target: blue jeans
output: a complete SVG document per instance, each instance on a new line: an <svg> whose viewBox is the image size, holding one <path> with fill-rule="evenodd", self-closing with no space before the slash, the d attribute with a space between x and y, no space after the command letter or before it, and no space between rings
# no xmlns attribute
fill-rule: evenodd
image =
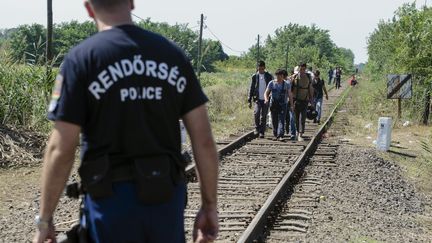
<svg viewBox="0 0 432 243"><path fill-rule="evenodd" d="M287 105L285 104L286 105L282 105L280 111L274 112L276 111L272 111L271 113L272 117L273 131L273 135L276 137L284 137L285 129L285 125L286 115L285 115L287 111Z"/></svg>
<svg viewBox="0 0 432 243"><path fill-rule="evenodd" d="M294 136L296 135L296 131L295 122L294 112L290 110L292 109L290 107L288 104L287 108L286 117L286 125L285 127L287 135L290 130L290 134Z"/></svg>
<svg viewBox="0 0 432 243"><path fill-rule="evenodd" d="M320 120L322 115L322 110L323 98L315 98L315 107L317 114L317 118L315 119Z"/></svg>
<svg viewBox="0 0 432 243"><path fill-rule="evenodd" d="M151 243L155 242L159 243L166 242L185 243L184 220L184 210L186 202L186 184L182 183L176 186L173 198L170 202L157 205L146 205L139 201L137 196L135 184L128 182L120 182L113 185L114 196L104 199L94 200L88 195L85 196L84 207L84 219L82 220L88 230L93 242L97 243L114 242L147 242Z"/></svg>

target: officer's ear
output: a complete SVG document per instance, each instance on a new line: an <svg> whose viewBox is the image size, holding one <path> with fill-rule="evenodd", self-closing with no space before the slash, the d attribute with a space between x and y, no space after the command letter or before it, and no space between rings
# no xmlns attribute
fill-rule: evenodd
<svg viewBox="0 0 432 243"><path fill-rule="evenodd" d="M134 10L135 6L134 5L134 1L132 0L130 0L130 6L131 10Z"/></svg>
<svg viewBox="0 0 432 243"><path fill-rule="evenodd" d="M95 15L94 10L89 1L85 1L84 4L85 7L89 16L89 17L94 19L95 17Z"/></svg>

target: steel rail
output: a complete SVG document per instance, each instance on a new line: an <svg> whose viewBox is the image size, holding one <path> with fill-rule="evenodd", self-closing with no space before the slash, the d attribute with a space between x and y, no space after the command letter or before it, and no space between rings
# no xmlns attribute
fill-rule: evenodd
<svg viewBox="0 0 432 243"><path fill-rule="evenodd" d="M232 152L244 144L256 138L259 135L254 134L254 130L251 131L246 133L241 136L228 144L222 148L218 150L218 154L220 158ZM185 172L187 176L193 175L195 172L195 163L192 163L186 167Z"/></svg>
<svg viewBox="0 0 432 243"><path fill-rule="evenodd" d="M264 231L265 231L268 219L271 215L271 213L279 201L283 198L285 193L290 186L290 182L298 171L303 165L307 158L318 144L323 134L330 126L334 119L336 112L344 102L352 87L350 87L343 92L342 96L323 125L319 129L309 143L301 155L297 159L295 163L285 175L275 188L264 204L255 216L247 228L239 238L238 243L261 242Z"/></svg>

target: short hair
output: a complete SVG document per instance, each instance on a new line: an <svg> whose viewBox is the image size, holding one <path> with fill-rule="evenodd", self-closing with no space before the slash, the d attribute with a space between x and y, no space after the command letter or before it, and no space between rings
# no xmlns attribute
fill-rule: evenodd
<svg viewBox="0 0 432 243"><path fill-rule="evenodd" d="M111 10L128 2L128 0L89 0L89 1L93 6L94 8L98 9Z"/></svg>
<svg viewBox="0 0 432 243"><path fill-rule="evenodd" d="M260 67L265 67L266 66L265 62L261 60L262 61L258 61L257 66Z"/></svg>
<svg viewBox="0 0 432 243"><path fill-rule="evenodd" d="M320 76L320 71L319 70L315 70L314 74L316 75L314 76Z"/></svg>
<svg viewBox="0 0 432 243"><path fill-rule="evenodd" d="M307 64L305 63L301 63L300 62L299 67L303 67L306 68L307 66Z"/></svg>
<svg viewBox="0 0 432 243"><path fill-rule="evenodd" d="M275 73L275 75L283 75L287 72L285 70L281 69L277 69Z"/></svg>

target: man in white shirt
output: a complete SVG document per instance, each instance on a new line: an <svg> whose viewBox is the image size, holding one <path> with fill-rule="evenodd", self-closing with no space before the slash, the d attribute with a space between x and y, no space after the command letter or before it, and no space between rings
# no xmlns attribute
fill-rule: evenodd
<svg viewBox="0 0 432 243"><path fill-rule="evenodd" d="M255 129L256 129L255 133L258 134L260 138L264 138L268 109L268 105L264 103L264 98L265 100L264 94L269 82L273 80L273 76L266 71L265 61L259 61L257 67L257 73L252 76L250 89L249 96L248 100L250 109L252 106L252 102L256 103L255 104L254 111Z"/></svg>

